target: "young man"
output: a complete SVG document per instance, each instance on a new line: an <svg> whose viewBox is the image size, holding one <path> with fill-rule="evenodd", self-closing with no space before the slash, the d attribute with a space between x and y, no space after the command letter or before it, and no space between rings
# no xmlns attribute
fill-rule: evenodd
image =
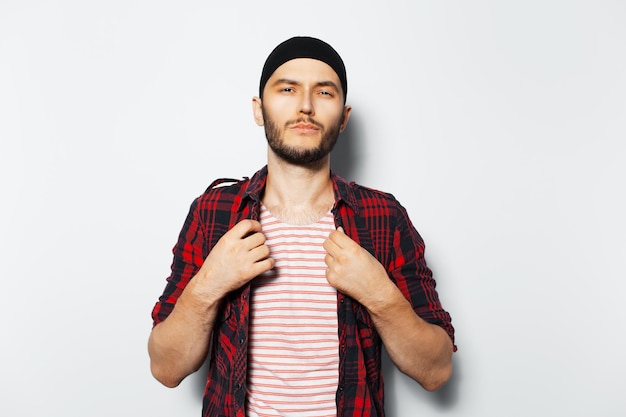
<svg viewBox="0 0 626 417"><path fill-rule="evenodd" d="M347 81L344 63L333 47L318 39L297 36L278 45L267 58L261 76L259 95L252 100L255 123L264 127L268 143L268 164L249 179L226 185L213 184L192 205L174 250L173 268L163 295L153 310L154 327L148 343L153 376L171 388L200 368L209 353L210 365L202 416L383 416L383 386L380 357L382 344L397 367L430 391L439 388L450 378L454 331L449 314L441 306L432 276L424 260L424 244L401 205L390 195L347 182L330 172L330 152L349 120L351 108L346 105Z"/></svg>

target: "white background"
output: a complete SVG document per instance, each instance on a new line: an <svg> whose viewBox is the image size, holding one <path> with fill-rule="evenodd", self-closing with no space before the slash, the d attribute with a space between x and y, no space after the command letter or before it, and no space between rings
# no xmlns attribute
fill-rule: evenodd
<svg viewBox="0 0 626 417"><path fill-rule="evenodd" d="M458 342L453 379L440 392L428 394L385 362L388 416L624 416L626 409L623 393L626 368L624 326L626 205L624 180L626 175L626 3L619 1L504 1L266 2L152 1L0 1L0 255L1 267L0 374L1 416L200 416L203 376L193 375L172 391L159 385L150 375L146 343L151 327L150 311L164 287L173 247L191 201L215 178L250 176L265 163L265 137L252 120L251 97L256 94L263 61L274 46L292 35L313 35L332 43L346 61L353 118L333 158L333 168L349 179L393 193L406 207L427 245L427 259L436 276L442 301L453 317Z"/></svg>

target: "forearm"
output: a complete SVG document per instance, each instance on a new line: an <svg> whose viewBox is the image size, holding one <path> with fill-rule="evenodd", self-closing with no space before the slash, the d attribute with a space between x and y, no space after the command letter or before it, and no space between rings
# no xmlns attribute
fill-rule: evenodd
<svg viewBox="0 0 626 417"><path fill-rule="evenodd" d="M370 302L368 308L369 313L391 359L400 370L418 382L427 390L432 391L441 387L450 377L452 370L452 363L451 359L453 350L452 342L447 334L441 327L429 323L420 318L413 310L410 304L392 282L388 280L388 285L376 292L379 298Z"/></svg>
<svg viewBox="0 0 626 417"><path fill-rule="evenodd" d="M156 379L170 387L178 385L185 377L199 368L205 360L210 344L210 337L223 297L230 292L241 287L257 276L273 268L275 262L269 257L270 249L265 244L265 237L261 231L261 224L257 221L246 219L241 221L220 238L218 242L211 250L198 272L187 284L168 317L153 328L148 345L151 362L151 370Z"/></svg>
<svg viewBox="0 0 626 417"><path fill-rule="evenodd" d="M217 296L210 298L198 297L194 289L196 280L192 279L181 295L170 315L165 320L154 327L151 333L148 344L152 375L163 384L169 387L175 387L187 376L200 368L205 360L210 344L210 338L212 330L219 307L221 298Z"/></svg>

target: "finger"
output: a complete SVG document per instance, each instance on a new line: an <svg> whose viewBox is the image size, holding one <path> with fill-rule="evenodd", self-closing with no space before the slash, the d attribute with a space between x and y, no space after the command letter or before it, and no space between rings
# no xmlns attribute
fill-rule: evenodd
<svg viewBox="0 0 626 417"><path fill-rule="evenodd" d="M333 242L340 248L344 248L350 245L351 242L353 242L343 231L343 229L339 228L339 229L332 231L329 235L329 239Z"/></svg>
<svg viewBox="0 0 626 417"><path fill-rule="evenodd" d="M271 258L267 258L260 261L254 263L252 267L253 277L255 277L267 271L271 270L274 266L274 260Z"/></svg>
<svg viewBox="0 0 626 417"><path fill-rule="evenodd" d="M252 262L257 262L265 259L269 257L270 255L270 251L269 247L265 245L261 245L256 247L249 251L249 255Z"/></svg>
<svg viewBox="0 0 626 417"><path fill-rule="evenodd" d="M332 256L336 256L339 252L341 249L333 239L332 239L330 235L329 237L325 242L324 240L323 246L326 251L326 252ZM332 236L332 231L331 234Z"/></svg>
<svg viewBox="0 0 626 417"><path fill-rule="evenodd" d="M245 247L249 250L260 246L264 244L266 240L266 238L264 234L260 232L255 232L243 238L243 240L245 243Z"/></svg>
<svg viewBox="0 0 626 417"><path fill-rule="evenodd" d="M244 219L235 225L231 230L234 235L240 238L245 237L247 235L262 231L261 230L261 225L258 221L250 219Z"/></svg>

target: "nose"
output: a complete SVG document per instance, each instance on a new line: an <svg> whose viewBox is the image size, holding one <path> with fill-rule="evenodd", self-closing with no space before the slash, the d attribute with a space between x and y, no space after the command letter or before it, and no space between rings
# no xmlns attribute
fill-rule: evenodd
<svg viewBox="0 0 626 417"><path fill-rule="evenodd" d="M314 109L313 102L311 94L312 93L308 91L304 91L304 93L301 98L300 105L300 113L308 115L313 115L314 113Z"/></svg>

